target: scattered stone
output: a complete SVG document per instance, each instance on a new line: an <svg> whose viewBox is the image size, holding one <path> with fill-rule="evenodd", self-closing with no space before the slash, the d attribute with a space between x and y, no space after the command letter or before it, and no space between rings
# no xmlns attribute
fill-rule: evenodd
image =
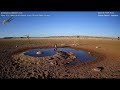
<svg viewBox="0 0 120 90"><path fill-rule="evenodd" d="M104 68L102 67L97 67L93 69L93 71L100 72L102 72Z"/></svg>
<svg viewBox="0 0 120 90"><path fill-rule="evenodd" d="M58 51L57 54L58 57L62 59L67 59L69 56L67 53L62 51Z"/></svg>
<svg viewBox="0 0 120 90"><path fill-rule="evenodd" d="M101 70L98 68L94 68L93 71L99 72Z"/></svg>
<svg viewBox="0 0 120 90"><path fill-rule="evenodd" d="M17 47L19 46L14 46Z"/></svg>
<svg viewBox="0 0 120 90"><path fill-rule="evenodd" d="M48 57L49 60L53 60L55 58L51 57Z"/></svg>
<svg viewBox="0 0 120 90"><path fill-rule="evenodd" d="M76 44L72 44L72 46L76 46Z"/></svg>
<svg viewBox="0 0 120 90"><path fill-rule="evenodd" d="M90 52L87 53L90 54Z"/></svg>
<svg viewBox="0 0 120 90"><path fill-rule="evenodd" d="M102 48L97 46L96 46L96 48Z"/></svg>
<svg viewBox="0 0 120 90"><path fill-rule="evenodd" d="M37 62L37 65L39 65L39 62Z"/></svg>
<svg viewBox="0 0 120 90"><path fill-rule="evenodd" d="M54 63L52 62L49 63L52 65L54 65Z"/></svg>
<svg viewBox="0 0 120 90"><path fill-rule="evenodd" d="M43 54L43 52L39 51L37 52L35 53L37 54Z"/></svg>
<svg viewBox="0 0 120 90"><path fill-rule="evenodd" d="M69 62L65 63L67 64L71 63Z"/></svg>

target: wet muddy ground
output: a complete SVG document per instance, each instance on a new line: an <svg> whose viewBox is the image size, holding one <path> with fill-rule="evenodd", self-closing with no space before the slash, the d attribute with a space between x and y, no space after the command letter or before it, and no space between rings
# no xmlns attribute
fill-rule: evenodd
<svg viewBox="0 0 120 90"><path fill-rule="evenodd" d="M99 41L95 40L90 40L82 41L81 39L81 42L77 44L71 44L73 43L71 39L70 40L66 39L63 40L59 39L60 40L52 39L40 39L35 40L31 40L30 44L29 42L28 44L27 40L0 40L0 78L17 78L15 79L22 78L58 78L62 79L69 78L67 79L76 78L93 78L97 79L104 78L120 78L120 57L119 53L120 53L119 49L120 43L119 41L111 41L103 40ZM32 57L25 57L20 54L20 53L25 51L29 49L36 48L51 48L52 46L57 43L58 43L58 47L71 47L77 49L84 50L88 52L90 52L91 56L97 57L95 61L85 62L78 65L72 66L67 65L63 64L66 63L72 60L73 59L66 59L66 62L59 61L57 60L53 62L51 62L47 60L41 59L37 57L36 58ZM104 67L104 69L101 73L101 71L96 71L93 69L97 67ZM98 46L101 48L96 48L96 46Z"/></svg>

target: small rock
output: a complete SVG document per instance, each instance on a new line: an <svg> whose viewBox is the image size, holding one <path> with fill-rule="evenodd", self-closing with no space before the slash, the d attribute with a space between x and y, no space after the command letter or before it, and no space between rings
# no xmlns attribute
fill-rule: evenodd
<svg viewBox="0 0 120 90"><path fill-rule="evenodd" d="M52 65L54 65L54 63L52 62L49 63Z"/></svg>
<svg viewBox="0 0 120 90"><path fill-rule="evenodd" d="M37 54L43 54L43 52L39 51L37 52L35 53Z"/></svg>
<svg viewBox="0 0 120 90"><path fill-rule="evenodd" d="M51 60L55 59L52 57L47 58L50 60Z"/></svg>
<svg viewBox="0 0 120 90"><path fill-rule="evenodd" d="M77 44L72 44L74 46Z"/></svg>
<svg viewBox="0 0 120 90"><path fill-rule="evenodd" d="M19 46L14 46L17 47Z"/></svg>
<svg viewBox="0 0 120 90"><path fill-rule="evenodd" d="M87 53L90 54L90 52Z"/></svg>
<svg viewBox="0 0 120 90"><path fill-rule="evenodd" d="M65 63L67 64L71 63L69 62Z"/></svg>
<svg viewBox="0 0 120 90"><path fill-rule="evenodd" d="M93 71L99 72L100 70L101 69L95 68L94 67Z"/></svg>
<svg viewBox="0 0 120 90"><path fill-rule="evenodd" d="M96 46L96 48L102 48L97 46Z"/></svg>
<svg viewBox="0 0 120 90"><path fill-rule="evenodd" d="M39 65L39 62L37 62L37 65Z"/></svg>
<svg viewBox="0 0 120 90"><path fill-rule="evenodd" d="M97 67L92 70L94 71L99 72L103 72L101 71L105 68L101 67Z"/></svg>

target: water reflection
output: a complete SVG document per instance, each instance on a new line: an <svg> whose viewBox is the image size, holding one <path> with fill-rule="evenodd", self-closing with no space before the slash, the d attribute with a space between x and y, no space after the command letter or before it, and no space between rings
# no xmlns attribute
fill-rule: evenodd
<svg viewBox="0 0 120 90"><path fill-rule="evenodd" d="M82 50L77 50L70 48L57 48L57 50L67 52L71 52L75 54L76 55L76 59L74 60L80 60L82 62L90 61L91 60L95 60L95 57L91 56L86 52ZM47 48L45 49L33 49L29 50L24 53L26 55L37 57L40 57L51 56L57 53L56 52L54 49L55 48ZM38 54L36 53L39 52L44 52L40 54Z"/></svg>

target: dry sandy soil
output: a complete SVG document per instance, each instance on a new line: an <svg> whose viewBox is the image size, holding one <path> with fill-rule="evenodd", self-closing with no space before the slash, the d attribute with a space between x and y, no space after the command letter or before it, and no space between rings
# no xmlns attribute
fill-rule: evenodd
<svg viewBox="0 0 120 90"><path fill-rule="evenodd" d="M97 79L106 78L112 78L119 79L120 77L120 40L94 39L85 39L65 38L43 38L41 39L30 39L30 41L29 43L27 39L0 39L0 78L10 79L14 78L18 79L19 78L54 78L58 79L58 78L62 79L69 78L67 79L78 78L93 78ZM58 64L58 65L51 64L46 61L48 60L42 60L38 58L34 58L30 57L27 58L23 56L19 56L20 54L21 53L28 49L33 48L38 48L53 47L55 43L56 45L57 43L58 47L70 46L77 49L86 50L86 52L90 52L91 55L96 57L96 60L94 61L82 63L80 65L74 66L67 66ZM93 69L97 67L101 67L105 68L101 71L94 71ZM96 47L100 47L101 48L96 48Z"/></svg>

